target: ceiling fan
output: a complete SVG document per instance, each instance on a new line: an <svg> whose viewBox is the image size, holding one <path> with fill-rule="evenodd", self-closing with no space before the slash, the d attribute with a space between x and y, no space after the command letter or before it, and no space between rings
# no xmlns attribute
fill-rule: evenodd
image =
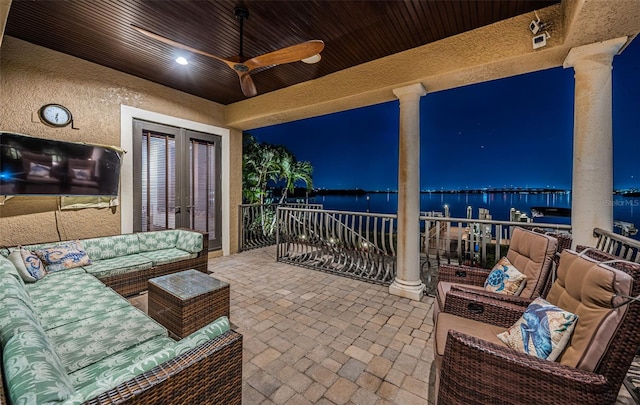
<svg viewBox="0 0 640 405"><path fill-rule="evenodd" d="M132 27L144 35L178 48L212 58L223 62L238 74L241 88L245 96L250 97L257 95L257 91L254 83L250 75L251 71L260 68L264 68L276 65L301 61L309 63L314 63L320 60L320 53L324 47L324 42L321 40L311 40L287 47L252 58L245 57L243 53L243 32L244 22L249 18L249 10L243 7L235 7L234 14L240 23L240 38L239 55L227 58L223 58L201 50L196 49L134 25Z"/></svg>

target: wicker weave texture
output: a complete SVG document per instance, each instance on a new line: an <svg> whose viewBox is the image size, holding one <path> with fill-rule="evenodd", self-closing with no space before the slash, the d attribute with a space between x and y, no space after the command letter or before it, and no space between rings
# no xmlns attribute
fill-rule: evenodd
<svg viewBox="0 0 640 405"><path fill-rule="evenodd" d="M490 270L474 267L462 265L440 264L438 271L438 281L457 283L478 286L483 286L485 281L489 274Z"/></svg>
<svg viewBox="0 0 640 405"><path fill-rule="evenodd" d="M160 365L134 379L125 382L113 389L85 403L89 405L106 404L159 404L166 405L211 404L240 405L242 401L242 335L232 330L193 349L174 359Z"/></svg>
<svg viewBox="0 0 640 405"><path fill-rule="evenodd" d="M158 286L151 279L148 284L148 307L149 315L179 337L183 338L208 324L223 315L229 317L230 313L230 288L228 284L219 288L211 290L192 298L184 300L169 290Z"/></svg>
<svg viewBox="0 0 640 405"><path fill-rule="evenodd" d="M438 404L474 404L478 403L513 404L614 404L625 376L640 345L640 304L631 302L606 351L593 373L568 367L559 363L542 360L473 337L450 331L448 336L441 370L438 400ZM640 264L628 262L617 262L610 265L631 275L634 281L631 296L640 296ZM616 257L597 250L590 250L587 255L598 260L609 260Z"/></svg>

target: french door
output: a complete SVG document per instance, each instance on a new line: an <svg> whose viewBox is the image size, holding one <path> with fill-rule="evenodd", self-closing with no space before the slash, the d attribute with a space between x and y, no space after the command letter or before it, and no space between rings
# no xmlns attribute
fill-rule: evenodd
<svg viewBox="0 0 640 405"><path fill-rule="evenodd" d="M134 119L134 142L133 146L134 160L134 231L146 231L184 227L209 232L209 250L221 249L221 138L215 135Z"/></svg>

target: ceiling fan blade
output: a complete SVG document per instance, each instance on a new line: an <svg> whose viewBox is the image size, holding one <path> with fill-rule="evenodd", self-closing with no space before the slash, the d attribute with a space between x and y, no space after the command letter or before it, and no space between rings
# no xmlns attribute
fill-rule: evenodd
<svg viewBox="0 0 640 405"><path fill-rule="evenodd" d="M227 64L232 70L237 63L217 56L201 50L188 46L165 37L134 25L131 26L138 31L146 36L167 44L190 52L195 53L218 60Z"/></svg>
<svg viewBox="0 0 640 405"><path fill-rule="evenodd" d="M257 95L257 90L253 81L249 73L237 71L240 81L240 85L244 95L248 97L252 97Z"/></svg>
<svg viewBox="0 0 640 405"><path fill-rule="evenodd" d="M324 42L321 40L311 40L299 44L287 47L268 53L252 58L244 62L244 63L250 70L265 66L283 64L296 62L320 53L324 48Z"/></svg>

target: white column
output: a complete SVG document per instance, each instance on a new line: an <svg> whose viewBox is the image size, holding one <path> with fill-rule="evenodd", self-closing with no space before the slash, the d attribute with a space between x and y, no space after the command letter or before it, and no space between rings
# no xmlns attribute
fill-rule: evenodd
<svg viewBox="0 0 640 405"><path fill-rule="evenodd" d="M389 288L389 293L419 301L422 297L425 287L420 278L420 243L419 226L420 204L420 136L419 107L420 98L426 94L424 87L419 83L392 90L400 102L399 160L397 248L397 276Z"/></svg>
<svg viewBox="0 0 640 405"><path fill-rule="evenodd" d="M596 227L611 231L613 227L613 166L612 135L612 95L611 74L613 57L627 41L627 37L623 37L571 49L564 62L564 68L573 67L575 72L574 126L572 196L572 211L571 218L573 242L574 246L579 245L596 246L592 231Z"/></svg>

